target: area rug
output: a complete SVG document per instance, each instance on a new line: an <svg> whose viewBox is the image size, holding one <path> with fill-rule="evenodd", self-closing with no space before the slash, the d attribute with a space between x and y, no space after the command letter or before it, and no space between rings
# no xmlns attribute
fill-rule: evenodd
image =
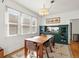
<svg viewBox="0 0 79 59"><path fill-rule="evenodd" d="M55 44L55 48L52 47L53 52L51 53L48 47L48 52L50 53L48 53L50 58L72 58L72 55L70 49L68 45L60 44ZM24 50L22 50L12 55L6 56L6 58L24 58ZM28 58L36 58L36 53L34 52L30 52L27 57ZM43 58L47 58L47 55L44 50L44 54Z"/></svg>
<svg viewBox="0 0 79 59"><path fill-rule="evenodd" d="M52 54L50 51L49 53L49 57L52 58L72 58L72 54L68 45L60 44L55 44L55 48L52 48L53 50ZM44 58L46 58L47 57L45 53ZM48 49L48 51L49 51L49 50Z"/></svg>

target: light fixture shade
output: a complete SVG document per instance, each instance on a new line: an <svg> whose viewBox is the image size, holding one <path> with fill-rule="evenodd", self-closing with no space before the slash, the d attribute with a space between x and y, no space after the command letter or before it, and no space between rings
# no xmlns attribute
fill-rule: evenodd
<svg viewBox="0 0 79 59"><path fill-rule="evenodd" d="M48 8L42 8L39 10L39 14L42 16L47 16L48 14Z"/></svg>

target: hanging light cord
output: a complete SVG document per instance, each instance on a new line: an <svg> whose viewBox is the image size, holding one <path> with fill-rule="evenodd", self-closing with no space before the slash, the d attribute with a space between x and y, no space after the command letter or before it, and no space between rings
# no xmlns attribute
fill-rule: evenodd
<svg viewBox="0 0 79 59"><path fill-rule="evenodd" d="M49 8L49 11L52 7L54 2L54 0L52 0L51 3L52 4Z"/></svg>

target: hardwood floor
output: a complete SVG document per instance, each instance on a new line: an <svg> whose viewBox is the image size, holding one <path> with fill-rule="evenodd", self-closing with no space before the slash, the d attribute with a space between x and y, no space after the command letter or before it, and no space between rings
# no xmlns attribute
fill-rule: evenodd
<svg viewBox="0 0 79 59"><path fill-rule="evenodd" d="M5 59L7 56L13 55L20 51L24 49L24 47L20 48L4 56Z"/></svg>
<svg viewBox="0 0 79 59"><path fill-rule="evenodd" d="M71 42L70 46L73 56L73 58L79 58L79 42Z"/></svg>
<svg viewBox="0 0 79 59"><path fill-rule="evenodd" d="M69 45L57 44L55 44L55 48L51 50L53 50L53 52L51 53L49 48L47 49L48 51L49 57L52 58L72 58L69 47ZM6 56L5 58L25 58L24 52L25 52L24 48L22 49L21 49L17 51ZM33 54L29 53L27 58L37 58L36 54L34 52ZM48 58L46 53L47 52L43 51L44 55L43 54L43 58ZM52 48L53 48L53 47L52 46Z"/></svg>

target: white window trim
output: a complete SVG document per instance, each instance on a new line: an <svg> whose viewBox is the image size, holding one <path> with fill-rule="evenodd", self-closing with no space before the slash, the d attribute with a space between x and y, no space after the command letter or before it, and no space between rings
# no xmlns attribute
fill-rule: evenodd
<svg viewBox="0 0 79 59"><path fill-rule="evenodd" d="M37 18L35 17L31 17L34 18L35 18L35 25L32 25L32 21L31 23L31 30L33 26L34 28L35 26L35 31L31 31L32 35L33 34L37 33Z"/></svg>
<svg viewBox="0 0 79 59"><path fill-rule="evenodd" d="M29 24L23 24L23 18L24 16L22 15L26 15L28 14L22 14L21 17L21 34L23 35L27 34L31 34L31 31L26 32L28 33L23 33L23 26L30 26L29 28L29 31L31 29L31 25L30 25L31 21L31 19L29 19ZM31 17L32 16L30 16L30 17ZM28 15L28 16L29 16L29 15Z"/></svg>
<svg viewBox="0 0 79 59"><path fill-rule="evenodd" d="M17 36L18 35L18 31L16 34L10 34L9 27L9 25L17 25L17 27L19 26L18 23L20 22L15 23L9 22L9 11L8 10L9 8L7 8L6 12L6 16L7 22L6 20L7 24L6 22L7 30L7 36ZM18 21L20 16L20 14L18 17ZM17 31L20 29L18 27L18 30ZM10 9L11 9L12 8L10 8ZM13 8L13 10L14 10L14 9ZM16 11L16 10L15 9L15 11ZM19 13L20 13L20 12L19 11Z"/></svg>
<svg viewBox="0 0 79 59"><path fill-rule="evenodd" d="M33 18L36 18L35 22L36 24L34 24L36 25L32 25L32 21L31 21L33 17L33 16L26 14L24 15L27 15L31 17L29 24L30 22L30 24L26 25L28 24L24 24L21 22L23 22L22 18L22 14L25 14L23 13L18 11L19 13L20 15L18 17L18 23L15 23L9 22L9 14L8 9L9 7L6 8L5 16L5 20L7 31L7 36L17 36L18 34L22 35L27 34L33 34L37 33L37 22L37 18L35 17ZM15 25L19 26L18 27L18 31L17 29L18 32L15 34L10 34L9 30L9 26L10 24ZM30 26L29 30L30 29L28 33L23 33L23 28L21 27L25 26L29 26L28 25ZM32 27L34 26L35 27L35 31L36 32L32 31ZM13 10L17 11L18 10L13 9ZM9 8L11 9L13 8Z"/></svg>

